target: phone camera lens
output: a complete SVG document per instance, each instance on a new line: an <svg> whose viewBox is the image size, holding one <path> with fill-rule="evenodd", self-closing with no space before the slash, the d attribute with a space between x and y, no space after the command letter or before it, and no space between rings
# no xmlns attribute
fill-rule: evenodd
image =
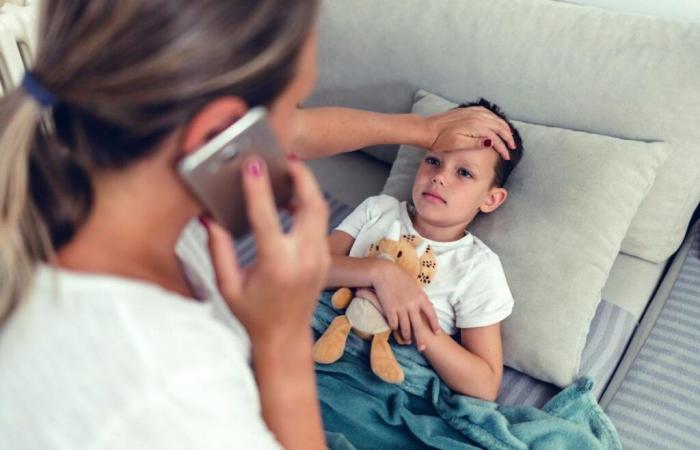
<svg viewBox="0 0 700 450"><path fill-rule="evenodd" d="M221 154L223 159L226 160L230 160L234 158L238 153L238 150L236 146L232 144L229 144L222 150Z"/></svg>

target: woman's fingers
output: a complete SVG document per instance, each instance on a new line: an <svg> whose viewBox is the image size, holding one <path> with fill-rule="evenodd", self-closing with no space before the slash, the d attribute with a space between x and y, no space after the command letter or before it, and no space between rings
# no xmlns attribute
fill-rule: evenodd
<svg viewBox="0 0 700 450"><path fill-rule="evenodd" d="M506 121L486 108L482 107L460 108L466 113L473 113L472 120L476 121L490 129L499 135L507 145L509 148L515 148L515 144L510 127Z"/></svg>
<svg viewBox="0 0 700 450"><path fill-rule="evenodd" d="M320 289L330 266L331 260L329 245L326 235L328 231L329 209L312 172L302 163L298 161L290 161L289 171L294 187L295 209L293 215L293 225L289 234L291 239L296 241L295 249L300 260L297 264L298 270L309 273L312 278L318 280Z"/></svg>
<svg viewBox="0 0 700 450"><path fill-rule="evenodd" d="M218 287L220 292L229 303L234 304L240 299L242 288L242 273L239 267L236 254L232 240L228 232L222 227L212 220L203 216L200 220L206 228L209 236L208 243L210 253L214 267Z"/></svg>
<svg viewBox="0 0 700 450"><path fill-rule="evenodd" d="M506 121L484 107L468 107L455 109L434 117L432 128L435 130L436 135L429 150L438 152L465 149L493 148L506 160L510 159L508 147L515 148L515 141L510 128Z"/></svg>
<svg viewBox="0 0 700 450"><path fill-rule="evenodd" d="M473 150L493 148L506 160L510 159L509 152L505 146L501 137L492 130L485 127L475 129L469 134L464 134L460 131L449 131L442 134L429 150L436 152L442 152L458 150Z"/></svg>
<svg viewBox="0 0 700 450"><path fill-rule="evenodd" d="M329 212L328 207L316 180L313 174L305 165L298 161L290 161L289 166L289 172L292 178L294 189L294 197L295 203L292 233L299 234L306 238L316 239L320 236L325 236L327 232Z"/></svg>
<svg viewBox="0 0 700 450"><path fill-rule="evenodd" d="M488 124L487 126L500 136L505 143L511 148L515 149L515 143L511 129L507 122L487 109L482 107L473 108L481 112L483 120Z"/></svg>
<svg viewBox="0 0 700 450"><path fill-rule="evenodd" d="M509 126L505 127L501 126L494 130L498 135L502 141L506 144L509 149L516 149L515 140L513 134Z"/></svg>
<svg viewBox="0 0 700 450"><path fill-rule="evenodd" d="M242 167L242 183L246 201L246 210L249 222L256 239L258 255L263 256L273 256L280 243L281 229L267 170L264 160L254 156L245 160Z"/></svg>
<svg viewBox="0 0 700 450"><path fill-rule="evenodd" d="M509 151L504 143L501 139L495 132L489 130L484 132L485 138L486 139L491 141L491 147L505 160L510 160L510 156Z"/></svg>

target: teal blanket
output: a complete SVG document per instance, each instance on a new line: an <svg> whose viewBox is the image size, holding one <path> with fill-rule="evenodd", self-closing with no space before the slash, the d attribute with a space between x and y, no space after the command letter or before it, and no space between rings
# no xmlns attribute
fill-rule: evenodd
<svg viewBox="0 0 700 450"><path fill-rule="evenodd" d="M582 378L556 395L541 409L529 406L504 406L454 393L441 380L414 346L394 346L395 354L405 372L405 381L400 385L385 384L373 374L369 366L369 344L352 333L348 339L344 356L334 364L316 366L318 389L329 446L334 449L408 449L430 448L455 450L480 448L495 449L622 449L615 428L600 407L591 392L593 380ZM315 337L319 337L338 313L330 306L330 292L323 292L312 325Z"/></svg>

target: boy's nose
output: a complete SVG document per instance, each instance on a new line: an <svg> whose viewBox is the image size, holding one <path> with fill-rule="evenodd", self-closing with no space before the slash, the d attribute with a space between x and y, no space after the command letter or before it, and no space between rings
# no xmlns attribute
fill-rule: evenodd
<svg viewBox="0 0 700 450"><path fill-rule="evenodd" d="M434 183L438 183L444 186L444 180L442 176L438 174L432 178L432 182Z"/></svg>

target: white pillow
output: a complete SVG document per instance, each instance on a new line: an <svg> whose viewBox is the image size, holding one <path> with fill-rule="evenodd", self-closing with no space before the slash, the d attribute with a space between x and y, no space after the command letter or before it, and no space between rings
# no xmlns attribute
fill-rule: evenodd
<svg viewBox="0 0 700 450"><path fill-rule="evenodd" d="M601 291L634 214L654 182L657 170L669 154L670 146L664 143L645 143L563 129L512 121L521 134L525 148L523 158L508 180L509 199L492 214L478 216L469 229L500 256L515 300L514 312L503 324L504 355L506 364L536 378L563 386L575 380L579 374L580 359L590 324L601 296ZM423 152L415 148L401 147L383 192L405 200L410 199L412 182ZM417 91L412 112L427 115L453 108L455 104L424 91Z"/></svg>

